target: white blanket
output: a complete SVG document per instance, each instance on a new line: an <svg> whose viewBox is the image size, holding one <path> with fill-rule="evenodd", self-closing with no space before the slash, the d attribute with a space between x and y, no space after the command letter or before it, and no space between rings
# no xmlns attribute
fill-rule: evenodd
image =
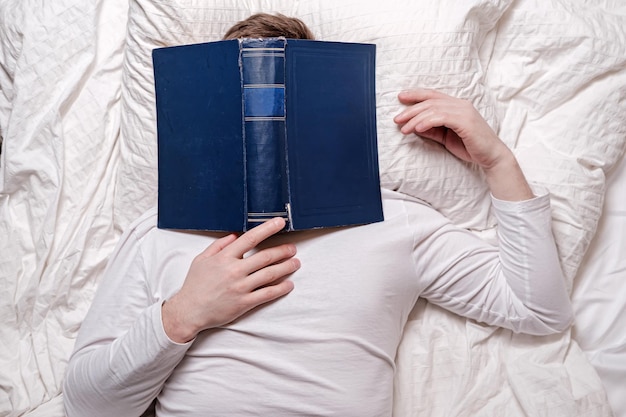
<svg viewBox="0 0 626 417"><path fill-rule="evenodd" d="M423 198L458 223L489 239L497 227L489 213L487 193L479 173L417 137L402 137L389 118L401 108L395 98L399 90L419 86L436 88L472 101L516 153L531 182L546 186L552 193L555 234L569 285L573 285L602 213L607 173L623 156L626 140L626 6L615 0L582 1L392 0L387 1L285 0L101 0L94 2L63 0L41 4L28 0L6 0L0 3L0 240L0 416L63 416L61 382L73 341L114 243L128 223L156 201L156 145L150 52L153 47L218 39L227 26L255 11L277 11L302 17L320 39L376 43L380 157L382 185ZM413 312L397 357L395 414L441 416L608 416L612 413L598 375L569 333L547 338L521 336L461 319L422 301Z"/></svg>

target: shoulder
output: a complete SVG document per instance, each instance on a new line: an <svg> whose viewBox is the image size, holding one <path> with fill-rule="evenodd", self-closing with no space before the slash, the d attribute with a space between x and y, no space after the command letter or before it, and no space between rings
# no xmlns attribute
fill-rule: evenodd
<svg viewBox="0 0 626 417"><path fill-rule="evenodd" d="M416 217L421 220L420 223L426 220L431 220L439 222L447 222L447 219L425 201L415 197L399 192L382 188L381 191L385 220L397 217L411 218Z"/></svg>
<svg viewBox="0 0 626 417"><path fill-rule="evenodd" d="M158 229L158 211L156 207L152 207L145 212L131 223L124 231L120 241L124 245L132 245L140 248L148 246L152 247L160 241L166 242L169 240L166 236L174 232L164 229Z"/></svg>
<svg viewBox="0 0 626 417"><path fill-rule="evenodd" d="M381 188L381 195L383 203L392 204L403 204L406 202L419 205L428 206L429 205L425 201L407 194L385 188Z"/></svg>
<svg viewBox="0 0 626 417"><path fill-rule="evenodd" d="M138 246L139 250L148 253L150 257L173 252L179 254L187 252L197 254L218 238L226 234L222 232L196 231L190 230L163 229L158 227L158 211L155 206L145 212L128 226L124 234L126 241Z"/></svg>
<svg viewBox="0 0 626 417"><path fill-rule="evenodd" d="M157 229L157 216L158 212L156 207L152 207L131 223L127 229L125 230L125 234L133 235L137 239L141 239L152 231Z"/></svg>

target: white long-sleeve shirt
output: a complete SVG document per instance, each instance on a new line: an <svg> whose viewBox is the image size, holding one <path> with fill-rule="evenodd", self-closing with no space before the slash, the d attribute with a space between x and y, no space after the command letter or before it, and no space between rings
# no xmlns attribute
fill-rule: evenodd
<svg viewBox="0 0 626 417"><path fill-rule="evenodd" d="M156 228L156 210L149 211L125 233L113 255L92 306L82 326L68 368L64 394L68 416L139 416L157 398L157 416L382 416L391 414L394 359L407 317L419 296L452 311L485 323L537 335L563 331L571 322L571 308L559 264L551 229L549 200L546 195L522 202L493 201L499 225L499 248L493 247L471 233L454 226L429 207L400 194L383 190L384 222L362 226L287 233L269 238L267 246L287 241L295 243L302 267L290 277L295 289L286 296L254 310L226 326L202 332L192 343L176 344L165 335L161 319L161 304L180 289L192 260L220 234L169 231Z"/></svg>

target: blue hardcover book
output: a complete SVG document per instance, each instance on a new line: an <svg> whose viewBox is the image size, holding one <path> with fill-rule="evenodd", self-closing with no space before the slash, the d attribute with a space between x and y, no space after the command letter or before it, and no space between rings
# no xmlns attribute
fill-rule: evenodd
<svg viewBox="0 0 626 417"><path fill-rule="evenodd" d="M371 223L383 220L379 181L375 111L375 46L370 44L328 42L279 38L222 41L157 49L153 50L158 136L158 222L159 228L224 231L245 231L274 216L285 217L288 230L295 230Z"/></svg>

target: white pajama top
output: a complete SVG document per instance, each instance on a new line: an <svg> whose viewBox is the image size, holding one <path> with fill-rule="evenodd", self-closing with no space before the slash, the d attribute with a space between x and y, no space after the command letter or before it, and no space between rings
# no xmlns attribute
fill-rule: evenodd
<svg viewBox="0 0 626 417"><path fill-rule="evenodd" d="M188 344L173 343L165 334L161 319L161 304L180 289L193 258L223 234L161 230L156 227L157 209L148 212L125 232L112 256L89 313L83 323L67 371L64 392L67 416L139 416L156 399L156 414L160 416L386 416L391 414L395 355L407 317L419 296L458 314L488 324L537 335L563 331L571 322L571 309L551 230L549 198L545 195L521 202L492 201L498 221L499 247L489 245L470 232L456 227L429 206L398 193L383 190L384 222L361 226L284 233L267 240L263 246L294 242L302 267L290 277L295 287L288 295L255 309L228 325L204 331Z"/></svg>

